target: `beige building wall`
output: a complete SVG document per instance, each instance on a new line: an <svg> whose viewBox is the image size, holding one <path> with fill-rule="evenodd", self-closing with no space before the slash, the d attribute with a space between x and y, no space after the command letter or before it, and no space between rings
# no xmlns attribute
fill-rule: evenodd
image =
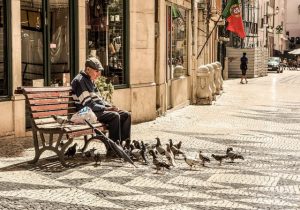
<svg viewBox="0 0 300 210"><path fill-rule="evenodd" d="M154 30L154 0L151 3L137 0L131 0L129 3L130 9L129 20L130 31L129 50L129 82L130 80L129 88L121 89L116 89L113 95L113 103L122 109L128 110L132 112L132 119L134 123L152 120L156 118L156 106L154 98L156 98L156 91L154 77ZM79 32L79 69L84 69L84 62L86 58L86 19L85 21L86 14L85 1L79 1L79 12L78 16Z"/></svg>
<svg viewBox="0 0 300 210"><path fill-rule="evenodd" d="M12 97L10 101L0 102L0 109L6 111L3 111L0 117L0 122L2 122L0 128L0 136L12 135L21 136L25 136L25 101L23 96L18 95ZM13 57L12 62L12 90L15 90L19 86L21 86L21 82L22 78L21 73L21 43L20 10L20 0L15 0L11 2L12 6L11 14L12 30L12 53Z"/></svg>
<svg viewBox="0 0 300 210"><path fill-rule="evenodd" d="M290 35L290 37L300 37L300 11L299 13L300 0L286 0L286 22L286 31L289 31Z"/></svg>
<svg viewBox="0 0 300 210"><path fill-rule="evenodd" d="M191 11L192 9L191 0L174 0L168 1L162 0L158 0L158 23L155 23L155 1L150 1L130 0L129 19L130 32L129 39L129 59L129 71L130 83L128 88L122 89L116 89L113 98L114 104L121 108L132 112L133 123L148 121L155 119L158 115L167 112L167 104L166 102L167 94L171 95L171 105L173 110L189 104L192 97L192 69L196 67L195 56L192 50L192 21ZM175 4L188 10L187 32L188 34L188 54L187 59L188 64L187 75L176 79L172 79L170 92L166 92L166 3L171 4ZM0 102L0 108L7 111L0 118L0 122L6 122L5 125L0 126L0 136L7 135L25 136L25 101L23 95L14 95L10 101ZM12 48L13 56L12 66L13 72L13 90L22 85L21 57L20 0L12 0L12 34L13 44ZM83 69L86 56L86 10L84 1L80 1L78 6L79 46L79 69Z"/></svg>

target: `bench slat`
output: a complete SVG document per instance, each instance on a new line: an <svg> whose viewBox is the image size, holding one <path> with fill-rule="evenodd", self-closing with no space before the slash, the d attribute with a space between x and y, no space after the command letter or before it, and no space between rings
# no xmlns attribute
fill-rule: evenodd
<svg viewBox="0 0 300 210"><path fill-rule="evenodd" d="M32 111L32 112L39 111L50 111L50 110L52 111L66 109L76 109L75 105L73 104L55 104L53 105L48 105L36 106L32 106L30 107Z"/></svg>
<svg viewBox="0 0 300 210"><path fill-rule="evenodd" d="M68 131L68 129L66 129L67 135L68 133L69 138L73 138L78 137L85 135L89 135L94 133L92 129L87 126L87 129L83 130L75 130L73 129ZM96 128L102 131L105 131L106 129L107 128L103 125L99 125L101 126L94 125Z"/></svg>
<svg viewBox="0 0 300 210"><path fill-rule="evenodd" d="M48 99L55 98L63 98L68 97L72 98L72 97L70 92L44 92L40 93L40 92L38 93L31 93L26 95L29 100L31 99L46 98L44 99L50 98Z"/></svg>
<svg viewBox="0 0 300 210"><path fill-rule="evenodd" d="M34 119L35 126L36 124L37 126L40 125L47 124L56 123L55 119L53 117L50 117L46 118L40 118ZM67 118L67 116L61 116L59 117L66 118Z"/></svg>
<svg viewBox="0 0 300 210"><path fill-rule="evenodd" d="M43 112L33 112L31 113L33 118L35 119L36 118L43 118L50 117L52 115L57 115L55 116L61 115L65 115L72 114L76 113L76 109L72 108L73 109L58 110Z"/></svg>
<svg viewBox="0 0 300 210"><path fill-rule="evenodd" d="M58 132L58 133L63 131L65 133L69 134L69 136L76 137L84 135L93 134L93 130L87 125L81 124L69 124L61 125L55 122L54 123L50 123L37 125L37 128L45 132L49 131L54 132ZM104 125L101 123L95 123L94 126L102 131L105 130L105 125Z"/></svg>
<svg viewBox="0 0 300 210"><path fill-rule="evenodd" d="M20 89L24 90L22 91L26 93L37 92L49 92L66 91L71 92L72 88L70 87L22 87L24 88L20 87Z"/></svg>
<svg viewBox="0 0 300 210"><path fill-rule="evenodd" d="M29 100L29 104L32 105L45 105L65 103L74 103L73 99L69 97L65 98L60 98L44 99L33 99Z"/></svg>

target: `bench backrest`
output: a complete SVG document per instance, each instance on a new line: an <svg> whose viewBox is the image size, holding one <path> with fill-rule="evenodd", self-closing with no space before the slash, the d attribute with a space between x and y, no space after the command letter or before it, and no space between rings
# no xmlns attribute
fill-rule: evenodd
<svg viewBox="0 0 300 210"><path fill-rule="evenodd" d="M29 88L22 88L23 93L26 98L26 102L29 108L30 114L35 124L39 119L52 118L51 115L62 116L66 116L74 114L76 112L75 103L72 97L71 87L49 87L35 88L31 87Z"/></svg>

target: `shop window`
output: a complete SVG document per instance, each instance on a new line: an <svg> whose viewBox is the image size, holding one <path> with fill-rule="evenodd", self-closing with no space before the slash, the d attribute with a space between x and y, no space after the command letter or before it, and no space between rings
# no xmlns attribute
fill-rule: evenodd
<svg viewBox="0 0 300 210"><path fill-rule="evenodd" d="M5 55L7 55L6 50L6 24L5 15L4 11L5 5L4 6L5 1L0 0L0 97L4 97L8 96L8 72L6 62L7 59Z"/></svg>
<svg viewBox="0 0 300 210"><path fill-rule="evenodd" d="M168 24L167 44L168 54L168 70L169 68L168 78L174 78L182 76L187 74L187 66L188 68L187 61L188 61L187 54L187 11L174 5L169 8L168 17Z"/></svg>
<svg viewBox="0 0 300 210"><path fill-rule="evenodd" d="M70 41L72 37L69 33L70 32L69 5L70 0L34 0L36 1L21 0L21 29L22 51L22 85L27 86L41 86L45 85L56 86L66 86L70 85ZM43 17L48 17L47 19L43 19Z"/></svg>
<svg viewBox="0 0 300 210"><path fill-rule="evenodd" d="M104 74L114 85L119 85L126 84L126 74L124 50L124 39L125 35L124 22L125 19L124 14L124 0L109 0L105 1L99 0L92 1L88 1L86 4L86 12L87 16L86 20L87 30L87 48L86 46L88 56L96 56L101 62L105 69Z"/></svg>

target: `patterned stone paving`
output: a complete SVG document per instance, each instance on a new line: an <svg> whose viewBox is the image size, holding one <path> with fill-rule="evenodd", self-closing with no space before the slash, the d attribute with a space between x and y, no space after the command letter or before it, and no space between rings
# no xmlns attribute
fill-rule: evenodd
<svg viewBox="0 0 300 210"><path fill-rule="evenodd" d="M117 160L103 159L101 165L95 166L92 160L85 159L79 154L73 159L68 160L76 166L67 169L60 166L56 158L52 158L51 153L43 155L42 160L36 165L30 165L26 163L33 155L33 148L26 149L22 157L0 158L0 209L93 209L98 210L123 209L156 210L180 210L207 209L217 210L236 209L300 209L300 125L299 121L300 113L300 96L299 91L300 73L296 71L286 71L282 74L271 74L267 77L251 79L247 85L240 85L238 79L229 80L224 83L224 92L212 106L191 106L172 112L154 121L140 124L133 126L133 139L141 140L145 142L154 143L154 138L158 136L164 145L171 138L176 144L179 140L183 142L182 148L190 157L197 157L200 149L207 154L224 154L226 148L230 146L243 155L245 160L237 160L232 164L226 159L221 166L213 159L206 167L198 166L192 170L185 163L182 156L176 157L177 167L156 174L156 169L151 165L145 165L137 162L137 168ZM102 144L94 141L90 147L103 148ZM75 141L82 145L81 139Z"/></svg>

